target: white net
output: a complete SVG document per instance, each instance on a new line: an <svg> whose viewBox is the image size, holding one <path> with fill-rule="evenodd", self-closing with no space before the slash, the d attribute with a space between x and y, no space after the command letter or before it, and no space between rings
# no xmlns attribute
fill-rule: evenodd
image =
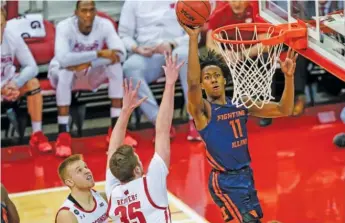
<svg viewBox="0 0 345 223"><path fill-rule="evenodd" d="M248 29L241 29L237 27L231 30L224 30L215 35L221 40L226 40L245 41L242 43L238 43L234 44L230 43L225 43L215 40L230 70L234 87L234 91L232 99L232 103L238 107L243 105L248 108L255 106L261 108L273 99L271 86L272 84L272 79L276 69L278 60L283 47L282 43L274 45L263 45L261 42L253 44L254 43L248 43L249 40L259 40L270 38L274 36L279 35L273 26L263 33L258 31L258 28L255 24L253 31L248 31ZM250 36L248 39L248 32Z"/></svg>

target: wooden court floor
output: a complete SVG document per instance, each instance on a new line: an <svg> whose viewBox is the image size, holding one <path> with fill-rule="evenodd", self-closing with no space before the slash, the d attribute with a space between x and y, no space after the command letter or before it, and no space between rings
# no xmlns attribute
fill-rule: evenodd
<svg viewBox="0 0 345 223"><path fill-rule="evenodd" d="M54 222L56 212L62 204L68 195L69 191L67 187L58 187L60 188L45 189L13 194L10 194L10 198L15 204L18 210L20 217L22 223L43 223ZM173 223L209 223L205 219L199 216L196 212L186 205L180 200L170 193L168 193L169 200L172 219ZM96 190L100 191L104 191L104 182L97 182L95 188Z"/></svg>

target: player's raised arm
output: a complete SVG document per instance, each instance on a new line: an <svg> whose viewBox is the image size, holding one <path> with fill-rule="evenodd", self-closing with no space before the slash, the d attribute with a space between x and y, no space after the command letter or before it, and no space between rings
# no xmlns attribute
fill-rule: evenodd
<svg viewBox="0 0 345 223"><path fill-rule="evenodd" d="M122 109L120 115L112 132L110 140L108 149L107 162L107 170L109 167L109 161L112 156L121 145L123 145L124 140L126 133L127 126L132 112L133 112L136 107L140 106L141 103L147 99L147 97L141 98L143 99L138 100L138 95L137 95L139 87L140 87L140 80L137 85L133 90L132 81L130 78L129 83L125 78L124 83L124 89L123 104Z"/></svg>
<svg viewBox="0 0 345 223"><path fill-rule="evenodd" d="M292 114L294 105L294 74L296 66L296 62L298 54L297 54L290 48L288 52L287 57L284 62L280 62L281 68L285 76L285 85L284 89L283 94L279 103L272 102L265 105L260 109L254 106L249 109L250 114L254 116L261 117L273 118L278 117L287 116Z"/></svg>
<svg viewBox="0 0 345 223"><path fill-rule="evenodd" d="M157 118L156 123L156 129L155 152L162 158L168 168L170 164L170 130L172 122L174 107L174 101L175 83L178 77L179 71L184 62L177 64L177 54L174 58L169 54L168 56L166 53L166 64L167 65L163 66L166 78L166 82L164 91Z"/></svg>
<svg viewBox="0 0 345 223"><path fill-rule="evenodd" d="M203 103L201 83L201 72L199 60L198 47L198 37L200 32L200 28L192 29L182 24L181 25L190 36L189 43L188 69L187 79L188 87L188 109L192 116L194 116L202 111L204 106Z"/></svg>

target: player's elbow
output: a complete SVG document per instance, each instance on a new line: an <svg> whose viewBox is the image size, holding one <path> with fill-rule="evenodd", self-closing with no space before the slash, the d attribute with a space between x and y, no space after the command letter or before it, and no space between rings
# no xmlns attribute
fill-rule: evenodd
<svg viewBox="0 0 345 223"><path fill-rule="evenodd" d="M291 116L293 113L293 106L279 106L279 110L281 114L281 116Z"/></svg>
<svg viewBox="0 0 345 223"><path fill-rule="evenodd" d="M69 57L65 55L65 56L60 55L56 55L56 59L61 67L64 68L68 67L68 60L67 60Z"/></svg>

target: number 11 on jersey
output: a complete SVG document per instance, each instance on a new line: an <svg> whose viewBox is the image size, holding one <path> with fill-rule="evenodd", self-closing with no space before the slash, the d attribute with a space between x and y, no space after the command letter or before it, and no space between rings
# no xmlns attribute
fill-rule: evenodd
<svg viewBox="0 0 345 223"><path fill-rule="evenodd" d="M232 120L229 122L233 130L234 135L236 139L240 137L243 137L242 127L241 126L240 119L234 119L236 120Z"/></svg>

